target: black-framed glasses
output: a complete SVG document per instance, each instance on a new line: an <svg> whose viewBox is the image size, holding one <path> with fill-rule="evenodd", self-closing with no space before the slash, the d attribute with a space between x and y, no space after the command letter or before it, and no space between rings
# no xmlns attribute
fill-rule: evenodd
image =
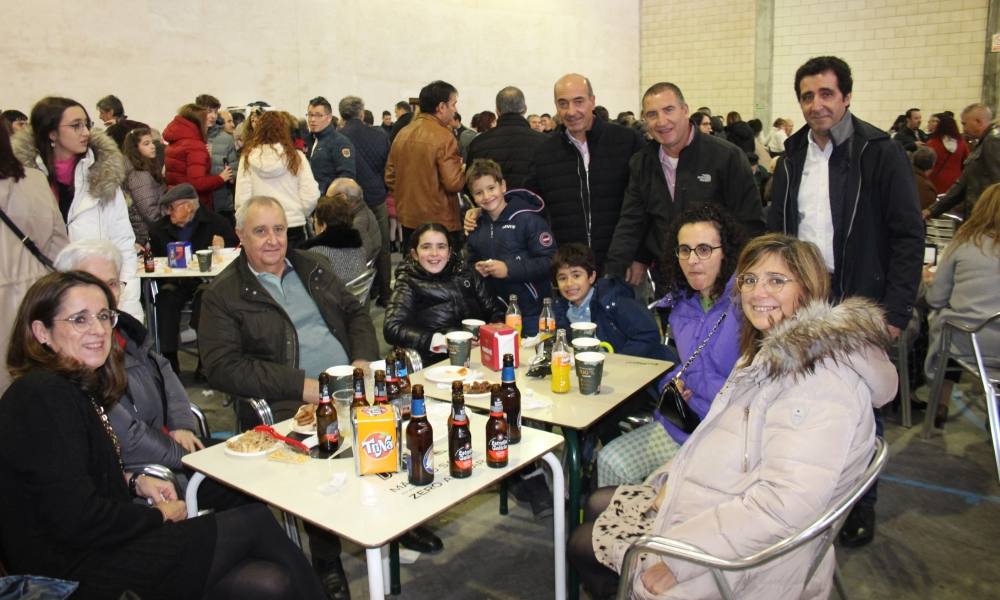
<svg viewBox="0 0 1000 600"><path fill-rule="evenodd" d="M676 248L675 253L678 258L682 260L689 260L692 253L700 259L704 260L710 258L714 250L721 249L723 246L712 246L708 244L699 244L692 248L687 245L680 245Z"/></svg>
<svg viewBox="0 0 1000 600"><path fill-rule="evenodd" d="M54 321L64 321L71 324L78 333L86 333L90 328L91 321L95 320L108 329L113 329L117 324L119 314L117 310L105 309L94 315L88 312L82 312L63 319L54 319Z"/></svg>
<svg viewBox="0 0 1000 600"><path fill-rule="evenodd" d="M777 293L781 291L786 284L795 280L779 275L771 275L761 278L753 274L744 274L737 277L737 282L739 290L743 293L748 293L753 292L759 281L767 293Z"/></svg>

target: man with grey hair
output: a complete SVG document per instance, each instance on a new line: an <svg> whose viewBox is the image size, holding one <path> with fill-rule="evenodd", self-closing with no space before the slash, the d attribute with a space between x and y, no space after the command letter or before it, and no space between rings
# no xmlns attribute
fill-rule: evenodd
<svg viewBox="0 0 1000 600"><path fill-rule="evenodd" d="M340 133L350 140L355 149L356 181L363 191L363 200L374 216L378 226L378 240L369 240L366 232L361 230L366 250L373 243L377 243L378 249L376 264L377 276L373 287L376 304L385 307L390 295L391 263L389 248L389 219L386 204L387 189L384 182L384 174L390 148L389 137L379 128L371 127L365 124L362 119L365 109L363 100L356 96L347 96L339 101L339 111L344 123Z"/></svg>
<svg viewBox="0 0 1000 600"><path fill-rule="evenodd" d="M327 196L333 196L338 193L346 194L351 206L352 222L352 227L361 233L366 262L376 259L383 247L381 241L381 232L377 218L364 202L364 195L361 187L351 178L338 178L331 183L326 193Z"/></svg>
<svg viewBox="0 0 1000 600"><path fill-rule="evenodd" d="M499 116L496 127L475 137L469 145L467 163L471 164L476 158L492 159L500 165L507 185L510 189L524 188L530 175L531 161L538 146L546 139L545 135L533 129L525 117L526 105L524 94L518 87L508 86L499 91L496 96L496 109Z"/></svg>
<svg viewBox="0 0 1000 600"><path fill-rule="evenodd" d="M991 108L981 103L975 103L966 107L961 114L961 121L965 135L978 141L964 165L961 176L947 191L942 198L929 208L923 211L924 218L935 218L957 206L963 215L969 215L975 203L987 186L1000 181L1000 128L992 122L993 117Z"/></svg>

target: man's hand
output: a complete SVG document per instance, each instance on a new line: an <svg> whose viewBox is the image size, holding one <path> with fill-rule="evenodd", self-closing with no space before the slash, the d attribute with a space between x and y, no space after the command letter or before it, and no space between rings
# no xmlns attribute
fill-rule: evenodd
<svg viewBox="0 0 1000 600"><path fill-rule="evenodd" d="M465 213L463 225L464 230L467 235L474 231L477 227L477 221L481 213L481 208L472 208Z"/></svg>
<svg viewBox="0 0 1000 600"><path fill-rule="evenodd" d="M677 583L673 573L666 564L662 562L658 562L644 571L641 577L642 583L651 594L656 595L664 593L671 588Z"/></svg>
<svg viewBox="0 0 1000 600"><path fill-rule="evenodd" d="M154 507L162 513L164 521L180 522L187 518L187 513L185 501L175 500L171 501L154 504Z"/></svg>
<svg viewBox="0 0 1000 600"><path fill-rule="evenodd" d="M149 499L154 504L165 502L174 501L178 499L175 488L170 482L153 477L141 475L136 480L136 495L142 498Z"/></svg>
<svg viewBox="0 0 1000 600"><path fill-rule="evenodd" d="M488 260L475 263L475 270L483 277L493 277L499 279L505 279L508 275L508 269L505 262L500 260L488 259Z"/></svg>
<svg viewBox="0 0 1000 600"><path fill-rule="evenodd" d="M635 260L629 267L626 273L625 279L628 284L635 286L641 284L648 269L648 266Z"/></svg>
<svg viewBox="0 0 1000 600"><path fill-rule="evenodd" d="M200 439L190 430L182 429L178 429L176 430L170 431L170 436L181 446L188 452L194 452L204 448L204 446Z"/></svg>
<svg viewBox="0 0 1000 600"><path fill-rule="evenodd" d="M226 245L223 237L219 235L213 235L211 243L211 248L222 248Z"/></svg>
<svg viewBox="0 0 1000 600"><path fill-rule="evenodd" d="M930 219L930 210L928 209L924 209L921 213L923 220L926 221Z"/></svg>
<svg viewBox="0 0 1000 600"><path fill-rule="evenodd" d="M901 334L901 329L893 325L889 324L888 329L890 336L892 340L896 340Z"/></svg>

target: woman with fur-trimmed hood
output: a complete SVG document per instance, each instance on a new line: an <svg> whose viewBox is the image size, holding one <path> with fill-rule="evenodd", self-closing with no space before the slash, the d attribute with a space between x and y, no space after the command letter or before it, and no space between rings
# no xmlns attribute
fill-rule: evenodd
<svg viewBox="0 0 1000 600"><path fill-rule="evenodd" d="M135 238L121 186L125 176L125 163L116 143L104 133L91 131L92 123L86 110L80 103L68 98L46 97L37 102L31 112L30 125L12 138L13 149L19 161L26 167L38 169L46 176L66 225L70 242L93 238L109 240L120 250L124 259L119 279L123 287L119 307L141 321L143 313L139 300L139 284L136 275L137 264Z"/></svg>
<svg viewBox="0 0 1000 600"><path fill-rule="evenodd" d="M705 418L673 460L640 485L598 489L588 503L589 518L597 519L577 529L570 540L570 555L585 581L601 596L614 586L627 549L639 535L651 533L694 545L709 554L729 559L750 555L800 531L842 498L864 472L874 453L875 429L873 410L894 398L898 376L886 353L890 341L882 310L869 301L854 297L837 306L828 305L829 277L816 246L777 233L756 238L745 247L736 269L738 297L745 319L741 335L741 358ZM821 541L815 540L761 567L724 575L736 596L744 600L826 598L830 594L835 563L832 546L806 587L805 579ZM639 563L632 582L633 598L703 599L720 597L709 569L674 559L646 555Z"/></svg>

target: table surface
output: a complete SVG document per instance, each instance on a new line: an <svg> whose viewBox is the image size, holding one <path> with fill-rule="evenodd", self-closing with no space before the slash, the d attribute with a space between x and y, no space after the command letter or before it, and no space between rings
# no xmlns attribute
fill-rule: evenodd
<svg viewBox="0 0 1000 600"><path fill-rule="evenodd" d="M620 354L606 354L600 394L584 395L579 393L579 386L575 371L571 372L571 391L565 394L558 394L551 391L551 376L536 380L526 375L529 352L522 349L521 361L522 366L516 369L516 381L522 396L522 418L580 430L588 428L627 399L631 395L657 379L674 366L672 362ZM425 396L450 401L451 397L450 385L426 381L426 372L436 366L450 364L446 360L410 375L411 382L424 384ZM501 374L481 366L478 349L473 347L471 368L479 373L476 379L499 383ZM466 406L489 410L489 395L478 399L465 397ZM529 430L523 427L522 432Z"/></svg>
<svg viewBox="0 0 1000 600"><path fill-rule="evenodd" d="M146 273L141 258L138 262L136 274L139 279L147 279L196 277L209 278L217 276L240 254L238 253L224 256L217 260L213 257L212 270L203 273L198 267L197 258L192 252L192 266L185 269L176 269L168 267L168 257L155 257L156 266L154 273Z"/></svg>
<svg viewBox="0 0 1000 600"><path fill-rule="evenodd" d="M443 512L557 447L563 442L562 437L540 430L523 428L521 443L510 446L508 466L500 469L490 468L485 465L485 425L488 417L469 412L473 444L473 474L467 479L453 479L449 476L447 457L447 418L450 404L427 401L429 420L434 430L435 480L427 486L410 486L405 472L391 474L385 479L375 475L355 476L354 458L339 457L351 443L347 412L338 407L338 415L345 442L333 459L311 459L305 464L288 464L260 458L237 458L224 453L225 444L219 444L185 456L182 463L193 469L368 548L382 546L406 531ZM336 473L346 473L346 483L334 493L325 495L318 489ZM292 420L287 420L274 427L283 434L290 429Z"/></svg>

